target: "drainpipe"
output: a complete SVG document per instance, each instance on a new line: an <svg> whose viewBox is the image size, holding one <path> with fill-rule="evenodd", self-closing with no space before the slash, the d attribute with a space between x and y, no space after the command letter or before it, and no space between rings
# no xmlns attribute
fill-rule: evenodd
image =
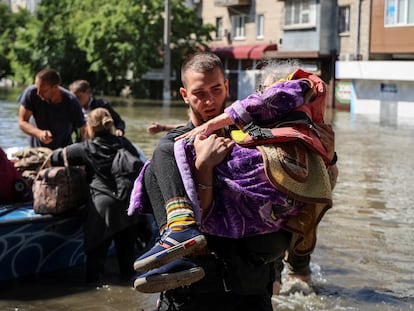
<svg viewBox="0 0 414 311"><path fill-rule="evenodd" d="M356 36L355 43L354 60L359 60L360 44L360 29L361 11L361 0L357 0L356 2L357 7L356 16Z"/></svg>
<svg viewBox="0 0 414 311"><path fill-rule="evenodd" d="M171 66L170 45L171 20L171 4L170 0L165 0L165 4L164 35L163 42L164 40L164 64L163 71L164 75L163 90L163 104L169 106L170 100L171 100L170 83Z"/></svg>

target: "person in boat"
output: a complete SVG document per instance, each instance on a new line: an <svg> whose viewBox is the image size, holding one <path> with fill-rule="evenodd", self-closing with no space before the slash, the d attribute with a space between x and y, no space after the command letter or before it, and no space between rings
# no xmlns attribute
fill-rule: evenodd
<svg viewBox="0 0 414 311"><path fill-rule="evenodd" d="M226 220L237 221L237 217L226 211L210 208L216 212L205 211L193 198L198 195L202 204L213 198L213 187L215 203L226 199L218 193L221 189L220 185L213 185L211 172L194 173L188 178L181 178L179 165L184 159L177 159L177 149L174 150L174 139L224 112L228 86L220 59L212 53L199 53L190 58L182 67L182 78L183 86L179 91L190 108L190 123L185 127L180 127L170 132L159 142L151 160L146 166L137 180L135 190L131 199L129 213L133 213L135 209L145 212L148 205L152 206L153 211L163 232L159 243L151 250L137 259L133 265L136 270L151 270L137 277L134 283L136 289L146 292L168 289L202 280L188 287L167 291L164 296L173 305L181 304L182 310L186 310L192 307L222 310L242 309L271 310L271 289L274 278L274 270L273 261L284 253L291 241L291 234L280 226L275 231L275 225L271 223L269 231L255 231L256 223L246 221L245 230L251 230L240 235L240 224L232 228L223 224ZM195 137L194 146L198 163L187 172L201 164L211 169L223 161L235 145L234 140L213 134L203 139ZM205 245L207 241L210 256L214 253L214 264L197 262L199 258L189 262L174 258L184 256ZM195 176L197 190L192 199L185 184ZM206 284L214 284L214 289L207 289ZM204 235L200 233L196 224L200 225ZM162 286L156 283L162 279Z"/></svg>
<svg viewBox="0 0 414 311"><path fill-rule="evenodd" d="M75 96L61 86L61 78L59 72L51 68L46 68L37 73L35 79L35 84L27 87L19 97L18 101L20 105L18 115L18 120L19 128L31 137L30 142L30 147L47 147L53 150L59 148L72 144L72 132L78 128L83 138L86 131L85 122L81 107L79 102Z"/></svg>
<svg viewBox="0 0 414 311"><path fill-rule="evenodd" d="M14 203L20 201L24 198L25 192L29 192L26 190L29 188L23 178L21 173L16 169L13 162L8 159L7 155L4 151L2 147L0 147L0 181L1 179L0 188L0 204L10 203Z"/></svg>
<svg viewBox="0 0 414 311"><path fill-rule="evenodd" d="M90 199L86 208L86 220L84 224L84 246L86 257L86 282L96 282L100 280L104 272L105 261L111 242L115 242L116 251L120 273L122 279L129 279L134 273L133 264L135 257L135 249L137 234L138 215L128 216L126 212L128 205L128 200L121 200L116 196L112 194L117 192L115 180L111 172L112 162L118 149L125 148L132 154L139 158L138 151L127 138L114 135L114 121L108 110L101 108L96 108L87 115L87 130L89 139L83 142L75 143L66 147L67 157L69 165L84 165L90 186ZM51 164L55 166L63 165L63 149L56 149L51 156Z"/></svg>
<svg viewBox="0 0 414 311"><path fill-rule="evenodd" d="M77 98L81 104L83 113L86 117L90 111L99 107L107 109L110 113L114 121L115 131L115 135L120 136L124 136L125 132L125 122L120 116L108 102L102 99L98 99L93 96L91 88L89 82L86 80L76 80L70 84L69 88L70 92L74 94Z"/></svg>

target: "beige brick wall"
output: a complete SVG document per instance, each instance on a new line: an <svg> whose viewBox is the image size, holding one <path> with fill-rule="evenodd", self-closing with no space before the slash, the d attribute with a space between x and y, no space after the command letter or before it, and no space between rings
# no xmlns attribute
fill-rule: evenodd
<svg viewBox="0 0 414 311"><path fill-rule="evenodd" d="M358 0L338 0L338 7L343 6L350 5L350 32L347 34L341 34L339 37L339 59L342 60L352 59L355 54L361 54L363 60L368 60L369 54L369 36L370 14L370 0L361 0L360 17L359 40L357 45L358 33L358 29L357 25L358 21L357 16L357 8Z"/></svg>
<svg viewBox="0 0 414 311"><path fill-rule="evenodd" d="M207 1L203 1L202 18L204 23L210 23L215 25L217 17L222 17L224 28L231 32L231 12L236 12L241 11L248 15L248 21L246 24L246 35L244 39L229 41L225 37L221 40L216 40L210 44L212 45L221 46L230 44L234 45L255 44L278 44L279 40L282 36L283 31L283 14L284 14L282 1L272 0L252 0L252 3L256 3L256 8L252 5L246 12L246 8L232 7L218 7L214 5L214 0ZM258 14L264 14L265 21L264 24L264 36L261 40L256 38L256 31L255 16Z"/></svg>

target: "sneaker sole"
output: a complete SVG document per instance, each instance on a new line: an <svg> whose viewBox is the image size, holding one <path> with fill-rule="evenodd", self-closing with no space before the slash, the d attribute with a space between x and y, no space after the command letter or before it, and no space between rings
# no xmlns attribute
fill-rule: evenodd
<svg viewBox="0 0 414 311"><path fill-rule="evenodd" d="M137 271L147 271L161 266L166 264L175 259L184 257L196 251L200 250L206 246L207 242L204 236L200 234L200 236L195 237L171 247L163 251L153 255L134 263L134 269Z"/></svg>
<svg viewBox="0 0 414 311"><path fill-rule="evenodd" d="M138 291L144 293L156 293L165 291L173 289L179 287L192 284L202 279L205 275L204 269L200 267L196 267L188 270L183 271L179 272L155 275L144 278L139 278L134 281L134 288Z"/></svg>

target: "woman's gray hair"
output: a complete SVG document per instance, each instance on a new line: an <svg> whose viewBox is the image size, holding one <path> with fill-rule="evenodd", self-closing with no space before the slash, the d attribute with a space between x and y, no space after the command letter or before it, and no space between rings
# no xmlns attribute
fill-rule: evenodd
<svg viewBox="0 0 414 311"><path fill-rule="evenodd" d="M290 59L286 60L269 60L265 62L261 69L259 81L259 85L263 87L265 80L273 84L278 81L287 77L295 71L300 68L301 65L299 60L295 59ZM267 80L270 76L271 80Z"/></svg>

